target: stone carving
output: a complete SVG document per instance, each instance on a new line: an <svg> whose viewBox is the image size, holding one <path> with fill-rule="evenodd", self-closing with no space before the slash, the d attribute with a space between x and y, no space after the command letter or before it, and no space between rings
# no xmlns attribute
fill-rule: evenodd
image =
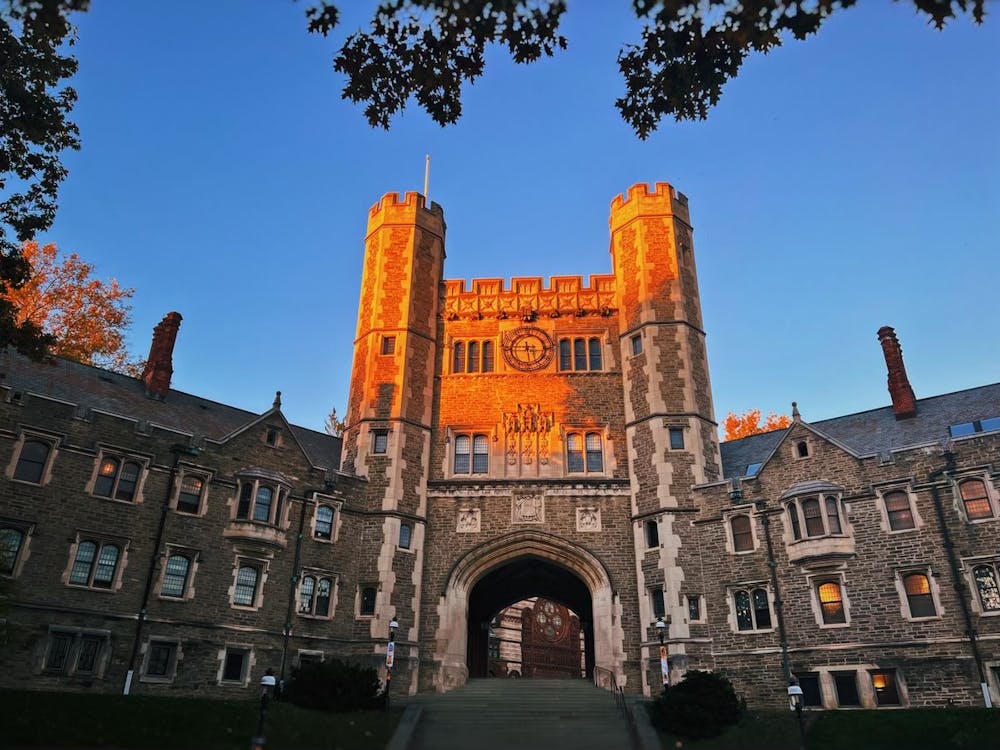
<svg viewBox="0 0 1000 750"><path fill-rule="evenodd" d="M597 532L601 531L601 516L599 507L578 507L576 510L576 529L580 532Z"/></svg>
<svg viewBox="0 0 1000 750"><path fill-rule="evenodd" d="M458 510L456 530L459 533L476 533L481 531L481 510L477 508L462 508Z"/></svg>
<svg viewBox="0 0 1000 750"><path fill-rule="evenodd" d="M505 456L508 465L515 466L519 462L524 466L530 466L536 461L542 465L547 465L550 457L550 433L555 424L555 416L553 412L543 412L538 404L518 404L515 411L503 413L502 422L505 433Z"/></svg>
<svg viewBox="0 0 1000 750"><path fill-rule="evenodd" d="M517 523L542 523L544 520L544 504L542 495L517 495L513 497L512 518L512 522Z"/></svg>

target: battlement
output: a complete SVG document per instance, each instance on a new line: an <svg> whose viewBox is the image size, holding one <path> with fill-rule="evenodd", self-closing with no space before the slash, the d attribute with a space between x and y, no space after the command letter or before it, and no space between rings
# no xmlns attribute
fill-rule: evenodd
<svg viewBox="0 0 1000 750"><path fill-rule="evenodd" d="M380 224L415 224L440 234L444 232L444 212L440 204L432 201L428 208L424 195L414 191L410 191L403 194L396 192L387 193L369 209L368 229L370 234Z"/></svg>
<svg viewBox="0 0 1000 750"><path fill-rule="evenodd" d="M599 315L609 315L614 312L615 296L615 277L611 275L591 275L586 285L581 276L553 276L547 286L542 277L513 277L508 284L503 278L473 279L469 290L464 279L445 280L442 310L447 319L469 318L478 319L486 318L547 317Z"/></svg>
<svg viewBox="0 0 1000 750"><path fill-rule="evenodd" d="M687 197L665 182L656 182L651 192L649 184L643 183L632 185L625 194L618 194L611 202L609 221L612 231L640 215L673 215L690 224L688 201Z"/></svg>

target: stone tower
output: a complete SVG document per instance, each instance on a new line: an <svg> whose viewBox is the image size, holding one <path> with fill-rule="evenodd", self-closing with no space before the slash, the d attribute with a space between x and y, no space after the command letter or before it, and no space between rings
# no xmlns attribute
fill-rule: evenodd
<svg viewBox="0 0 1000 750"><path fill-rule="evenodd" d="M713 408L687 198L665 183L657 183L652 193L646 185L636 185L612 201L610 218L611 250L619 315L626 430L632 495L638 591L661 590L671 639L687 639L686 608L682 598L683 571L676 565L680 538L674 527L678 512L693 510L691 486L716 481L720 476L719 446ZM651 597L639 595L640 620L646 627L656 619ZM671 667L679 672L686 666L682 645L671 647ZM650 656L644 653L644 663L650 663Z"/></svg>
<svg viewBox="0 0 1000 750"><path fill-rule="evenodd" d="M366 585L377 586L375 618L358 622L374 638L386 638L389 621L395 616L400 621L398 660L406 665L405 643L416 643L426 504L426 482L429 458L439 296L444 256L445 224L441 207L436 202L427 207L423 196L410 191L403 197L391 192L370 209L365 246L365 255L344 446L342 470L368 479L367 497L370 513L360 541L363 547L378 548L378 555L365 553L359 577L359 591ZM401 525L408 526L406 544L400 544Z"/></svg>

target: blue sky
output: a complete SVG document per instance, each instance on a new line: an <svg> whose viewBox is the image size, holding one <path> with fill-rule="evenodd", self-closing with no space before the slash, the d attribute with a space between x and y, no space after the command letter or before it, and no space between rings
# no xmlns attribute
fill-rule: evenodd
<svg viewBox="0 0 1000 750"><path fill-rule="evenodd" d="M646 143L637 139L612 106L623 87L614 61L621 43L639 38L628 2L572 2L563 24L570 49L542 63L516 67L497 49L489 57L485 76L466 92L460 124L442 129L413 106L386 132L369 129L358 107L342 100L331 58L345 34L364 25L375 2L342 1L343 23L327 41L306 33L302 2L110 2L98 0L79 20L78 122L84 147L64 160L70 169L55 226L43 238L96 264L98 274L136 288L130 347L144 356L152 327L171 309L185 316L175 352L173 387L262 413L280 388L288 419L319 430L332 405L345 412L368 207L386 192L422 189L424 154L432 155L430 197L443 205L448 228L446 278L608 273L608 207L613 196L636 182L668 181L690 197L717 416L753 407L787 413L795 399L807 421L887 405L884 365L875 330L895 325L918 398L997 381L1000 370L1000 14L995 7L981 28L964 18L937 33L905 3L870 0L831 19L817 36L750 59L705 123L664 123Z"/></svg>

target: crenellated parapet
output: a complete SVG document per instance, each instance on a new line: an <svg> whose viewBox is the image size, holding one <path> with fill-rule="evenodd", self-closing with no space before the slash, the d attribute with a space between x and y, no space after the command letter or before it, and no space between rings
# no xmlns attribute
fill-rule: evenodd
<svg viewBox="0 0 1000 750"><path fill-rule="evenodd" d="M538 317L584 316L593 315L609 316L615 312L615 275L590 275L589 284L585 284L582 276L554 276L547 287L541 277L514 277L508 286L503 278L474 279L467 291L465 279L445 280L441 310L444 317L451 320L462 318L477 319L498 319L519 318L532 320Z"/></svg>
<svg viewBox="0 0 1000 750"><path fill-rule="evenodd" d="M421 194L411 191L401 195L397 192L388 192L369 209L368 230L369 235L381 226L395 224L414 225L440 236L444 233L445 226L443 208L433 200L428 208L425 197Z"/></svg>
<svg viewBox="0 0 1000 750"><path fill-rule="evenodd" d="M672 215L690 226L690 217L687 197L673 188L668 182L656 182L651 192L649 184L642 183L631 186L626 193L615 196L611 203L609 223L612 233L638 217L649 215Z"/></svg>

